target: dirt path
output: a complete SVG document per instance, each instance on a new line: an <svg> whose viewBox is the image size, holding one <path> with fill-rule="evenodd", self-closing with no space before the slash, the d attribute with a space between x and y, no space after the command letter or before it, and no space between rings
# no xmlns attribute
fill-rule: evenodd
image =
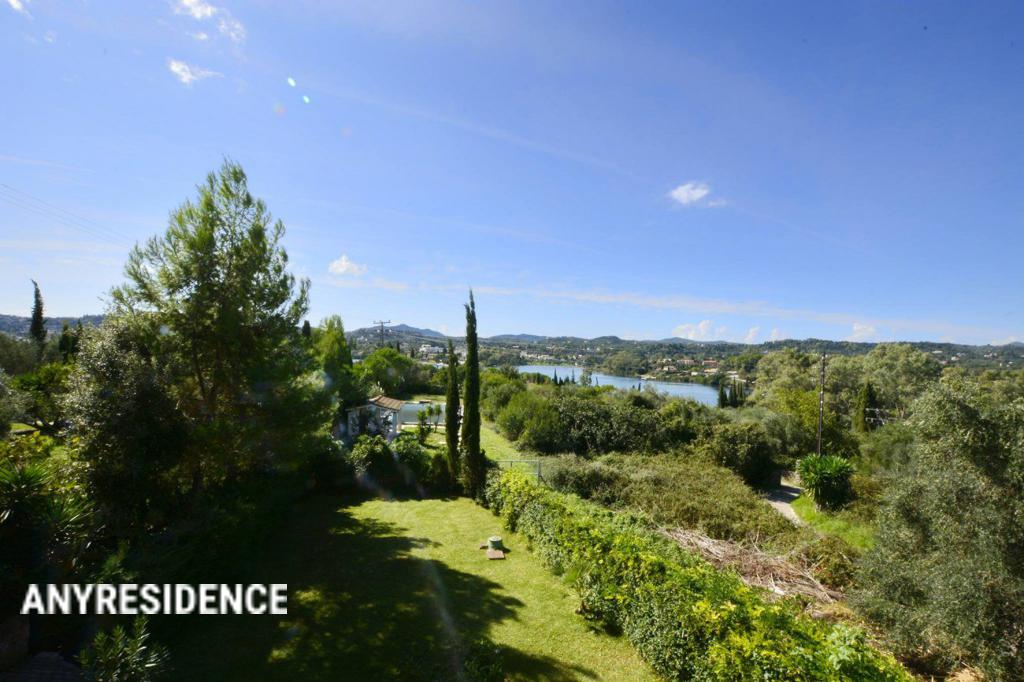
<svg viewBox="0 0 1024 682"><path fill-rule="evenodd" d="M774 508L786 518L796 525L802 525L803 522L790 504L801 495L802 489L797 485L795 480L783 476L779 486L768 491L764 498L767 503Z"/></svg>

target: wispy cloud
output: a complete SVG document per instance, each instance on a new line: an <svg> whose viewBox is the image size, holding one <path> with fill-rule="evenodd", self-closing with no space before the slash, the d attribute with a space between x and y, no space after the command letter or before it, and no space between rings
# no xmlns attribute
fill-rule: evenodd
<svg viewBox="0 0 1024 682"><path fill-rule="evenodd" d="M238 20L226 9L201 0L178 0L172 7L176 14L189 16L198 21L206 21L216 18L216 25L219 32L233 42L239 44L245 41L247 34L244 25ZM198 35L208 36L204 33L193 35L201 41L207 38L199 38Z"/></svg>
<svg viewBox="0 0 1024 682"><path fill-rule="evenodd" d="M214 71L191 65L181 60L168 59L168 68L178 79L184 85L189 86L195 81L213 77L220 77L223 75Z"/></svg>
<svg viewBox="0 0 1024 682"><path fill-rule="evenodd" d="M744 343L748 344L752 344L756 343L760 333L760 326L754 326L749 328L743 340Z"/></svg>
<svg viewBox="0 0 1024 682"><path fill-rule="evenodd" d="M874 339L877 334L877 330L874 325L860 322L853 322L851 334L845 339L848 341L868 341Z"/></svg>
<svg viewBox="0 0 1024 682"><path fill-rule="evenodd" d="M725 326L715 326L713 320L707 319L695 324L692 323L682 324L676 327L673 331L674 336L691 340L706 340L719 339L723 338L727 330Z"/></svg>
<svg viewBox="0 0 1024 682"><path fill-rule="evenodd" d="M218 21L218 30L233 42L239 44L245 41L247 34L245 27L241 22L225 13Z"/></svg>
<svg viewBox="0 0 1024 682"><path fill-rule="evenodd" d="M6 0L9 7L16 12L23 14L30 17L31 16L27 9L25 5L26 0Z"/></svg>
<svg viewBox="0 0 1024 682"><path fill-rule="evenodd" d="M331 262L328 267L329 272L334 275L360 277L367 272L367 265L358 264L350 260L347 254L342 254L339 258Z"/></svg>
<svg viewBox="0 0 1024 682"><path fill-rule="evenodd" d="M851 328L854 335L877 337L881 329L905 334L909 332L948 336L960 339L975 339L981 334L991 338L1000 336L995 331L959 325L942 321L909 319L905 318L889 319L883 318L869 319L856 314L785 307L762 301L736 301L704 298L680 294L674 295L655 295L631 292L585 291L539 287L527 288L476 286L474 292L499 296L525 296L548 300L560 300L584 303L619 305L651 309L674 310L706 315L743 315L781 320L804 320ZM771 341L782 334L773 328Z"/></svg>
<svg viewBox="0 0 1024 682"><path fill-rule="evenodd" d="M202 0L179 0L174 6L174 12L178 14L187 14L198 20L202 20L210 18L218 11L216 7Z"/></svg>
<svg viewBox="0 0 1024 682"><path fill-rule="evenodd" d="M65 170L78 171L85 171L92 172L91 170L72 166L53 161L8 155L0 154L0 162L12 163L23 165L45 167Z"/></svg>
<svg viewBox="0 0 1024 682"><path fill-rule="evenodd" d="M396 292L402 292L406 291L410 288L407 283L378 277L371 279L363 279L332 277L322 281L329 285L340 288L369 289L378 289Z"/></svg>

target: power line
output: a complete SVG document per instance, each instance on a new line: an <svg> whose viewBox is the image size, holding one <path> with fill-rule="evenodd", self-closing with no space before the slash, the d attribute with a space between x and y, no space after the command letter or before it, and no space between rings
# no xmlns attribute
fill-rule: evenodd
<svg viewBox="0 0 1024 682"><path fill-rule="evenodd" d="M122 242L132 243L136 240L124 234L61 207L4 183L0 183L0 198L10 204L38 215L55 220L66 226L76 229L90 235L113 243Z"/></svg>

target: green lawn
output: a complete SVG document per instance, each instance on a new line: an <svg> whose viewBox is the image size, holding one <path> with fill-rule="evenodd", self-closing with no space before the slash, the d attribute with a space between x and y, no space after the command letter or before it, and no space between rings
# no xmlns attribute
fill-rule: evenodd
<svg viewBox="0 0 1024 682"><path fill-rule="evenodd" d="M578 603L566 585L548 571L518 536L502 532L497 518L468 500L345 501L339 497L315 496L300 502L271 537L255 539L244 579L254 582L287 582L289 586L289 616L164 617L158 625L158 636L171 647L176 678L193 680L310 679L454 679L465 643L482 639L501 646L510 680L637 680L654 678L626 640L592 631L574 611ZM511 551L505 561L488 561L477 545L495 532L502 534Z"/></svg>
<svg viewBox="0 0 1024 682"><path fill-rule="evenodd" d="M837 513L829 512L818 509L811 498L802 494L791 503L794 510L803 521L820 533L839 537L861 550L866 550L872 547L874 540L874 529L869 525L851 518L841 512Z"/></svg>
<svg viewBox="0 0 1024 682"><path fill-rule="evenodd" d="M11 422L10 429L11 433L16 434L25 433L29 433L34 431L37 429L33 426L28 424L17 422Z"/></svg>

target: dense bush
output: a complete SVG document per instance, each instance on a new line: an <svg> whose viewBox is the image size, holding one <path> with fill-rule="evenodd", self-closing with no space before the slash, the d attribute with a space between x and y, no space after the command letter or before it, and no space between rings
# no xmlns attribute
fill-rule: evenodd
<svg viewBox="0 0 1024 682"><path fill-rule="evenodd" d="M754 421L743 423L723 423L712 428L710 435L699 443L697 451L715 463L735 471L749 483L755 484L763 482L773 469L772 450L764 427Z"/></svg>
<svg viewBox="0 0 1024 682"><path fill-rule="evenodd" d="M124 320L109 317L102 326L90 331L85 337L76 368L69 378L64 402L72 433L79 439L81 456L87 462L90 492L110 528L120 537L142 531L149 517L164 515L173 508L175 488L173 477L185 454L187 438L187 423L178 410L162 370L141 341L139 332Z"/></svg>
<svg viewBox="0 0 1024 682"><path fill-rule="evenodd" d="M723 680L910 680L893 659L869 647L860 631L840 625L832 626L800 616L790 602L768 603L734 574L719 571L665 539L628 515L607 511L572 496L542 489L521 472L510 470L492 478L487 491L487 502L509 529L521 532L555 572L566 572L582 600L580 613L605 627L621 630L659 674L670 679Z"/></svg>
<svg viewBox="0 0 1024 682"><path fill-rule="evenodd" d="M1024 680L1024 490L1024 398L1008 403L996 402L975 384L956 381L935 387L913 406L912 428L915 442L909 462L890 485L880 517L874 549L866 555L858 582L863 587L857 602L882 625L904 653L943 667L964 663L980 669L991 680Z"/></svg>
<svg viewBox="0 0 1024 682"><path fill-rule="evenodd" d="M606 505L614 505L622 501L624 492L629 480L628 476L619 468L597 461L590 461L571 455L559 458L553 465L545 465L545 481L555 489Z"/></svg>
<svg viewBox="0 0 1024 682"><path fill-rule="evenodd" d="M798 468L802 485L809 493L819 507L826 509L837 509L849 501L852 495L851 477L854 471L853 465L846 459L832 455L810 455L801 460Z"/></svg>
<svg viewBox="0 0 1024 682"><path fill-rule="evenodd" d="M574 457L559 458L553 465L545 465L545 480L555 488L608 506L630 508L645 513L660 525L694 529L718 539L763 543L768 539L786 551L799 542L797 529L763 502L734 472L708 461L680 454L655 456L611 455L590 461Z"/></svg>

